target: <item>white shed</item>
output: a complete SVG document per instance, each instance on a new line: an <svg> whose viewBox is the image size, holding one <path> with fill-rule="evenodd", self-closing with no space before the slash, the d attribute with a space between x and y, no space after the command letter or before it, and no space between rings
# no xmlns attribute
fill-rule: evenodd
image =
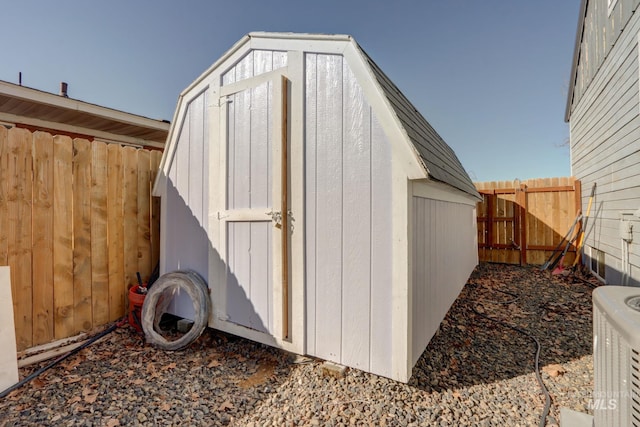
<svg viewBox="0 0 640 427"><path fill-rule="evenodd" d="M209 284L212 306L208 326L299 354L314 356L404 382L410 378L412 369L478 262L475 206L480 196L453 151L351 36L272 33L251 33L240 40L180 95L154 192L162 198L160 273L186 268L196 270ZM179 300L174 303L175 313L189 318L189 304Z"/></svg>

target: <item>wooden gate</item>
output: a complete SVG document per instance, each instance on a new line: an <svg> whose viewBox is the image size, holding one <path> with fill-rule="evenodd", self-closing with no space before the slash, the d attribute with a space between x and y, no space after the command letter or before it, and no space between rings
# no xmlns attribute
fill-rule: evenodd
<svg viewBox="0 0 640 427"><path fill-rule="evenodd" d="M483 197L483 201L477 204L478 244L480 261L516 264L543 264L562 240L581 209L581 182L572 177L537 179L522 181L508 181L476 183L476 187ZM575 247L571 245L564 264L572 263L575 257Z"/></svg>

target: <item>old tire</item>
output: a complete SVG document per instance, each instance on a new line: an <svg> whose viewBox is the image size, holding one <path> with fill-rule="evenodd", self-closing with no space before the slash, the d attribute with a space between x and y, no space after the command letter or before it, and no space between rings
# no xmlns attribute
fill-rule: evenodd
<svg viewBox="0 0 640 427"><path fill-rule="evenodd" d="M166 350L179 350L185 348L199 337L207 326L211 304L208 286L196 272L186 270L168 273L160 277L149 290L142 308L142 326L147 342L158 348ZM171 296L178 292L185 292L190 298L193 304L195 316L194 323L190 330L181 337L175 340L168 340L160 332L159 323L169 304L172 300Z"/></svg>

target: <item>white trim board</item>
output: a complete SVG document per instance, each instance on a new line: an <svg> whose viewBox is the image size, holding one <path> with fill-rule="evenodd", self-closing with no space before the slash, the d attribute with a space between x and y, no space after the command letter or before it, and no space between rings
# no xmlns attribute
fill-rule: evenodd
<svg viewBox="0 0 640 427"><path fill-rule="evenodd" d="M413 180L413 190L412 194L414 197L418 197L454 203L459 203L474 206L483 199L476 198L472 196L446 184L431 180L422 179L422 180Z"/></svg>
<svg viewBox="0 0 640 427"><path fill-rule="evenodd" d="M0 266L0 390L4 390L16 384L19 380L17 358L17 351L13 310L13 306L10 275L10 267L6 266Z"/></svg>

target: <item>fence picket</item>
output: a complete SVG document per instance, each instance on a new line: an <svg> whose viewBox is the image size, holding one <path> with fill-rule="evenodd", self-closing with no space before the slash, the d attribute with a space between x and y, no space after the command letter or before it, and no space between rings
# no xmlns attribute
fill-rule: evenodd
<svg viewBox="0 0 640 427"><path fill-rule="evenodd" d="M159 256L159 200L151 198L151 186L161 159L161 153L58 135L52 136L45 132L32 133L25 129L0 127L0 265L10 265L17 344L19 350L58 339L62 339L104 324L125 315L127 287L136 281L135 273L139 271L147 279Z"/></svg>
<svg viewBox="0 0 640 427"><path fill-rule="evenodd" d="M73 285L73 251L72 247L73 231L73 220L72 213L73 193L72 189L73 181L73 174L72 163L73 159L72 140L67 136L53 136L53 154L54 158L53 169L53 252L54 335L56 340L74 335L74 313L73 306L74 302Z"/></svg>
<svg viewBox="0 0 640 427"><path fill-rule="evenodd" d="M91 257L91 144L87 139L76 138L73 142L74 155L73 160L73 243L73 259L74 319L74 332L78 333L90 330L93 324L92 310Z"/></svg>
<svg viewBox="0 0 640 427"><path fill-rule="evenodd" d="M8 142L7 147L9 154L7 182L8 192L7 202L8 242L8 264L11 269L11 276L12 292L14 303L14 316L16 328L16 340L18 347L26 348L32 345L33 316L32 255L31 247L32 239L31 209L32 205L32 142L30 132L24 129L13 128L8 131Z"/></svg>
<svg viewBox="0 0 640 427"><path fill-rule="evenodd" d="M151 197L150 166L150 155L149 151L138 151L137 190L137 220L138 228L137 232L138 240L137 244L138 262L138 269L141 273L143 281L148 281L148 276L151 270L151 236L150 232L151 212Z"/></svg>
<svg viewBox="0 0 640 427"><path fill-rule="evenodd" d="M124 260L124 245L123 234L124 230L123 219L123 166L122 147L111 144L107 147L108 155L108 203L107 207L108 225L108 237L109 245L108 249L109 283L109 318L113 321L120 317L125 311L125 293Z"/></svg>
<svg viewBox="0 0 640 427"><path fill-rule="evenodd" d="M124 232L123 236L124 246L123 252L124 260L124 284L127 289L137 281L136 276L138 269L138 240L137 211L138 207L137 194L138 188L137 172L138 168L137 163L137 150L132 147L125 147L123 151L123 171L124 175L123 182L123 218ZM128 294L124 293L128 301Z"/></svg>
<svg viewBox="0 0 640 427"><path fill-rule="evenodd" d="M155 268L160 256L160 197L151 197L152 201L151 224L151 248L152 269ZM151 173L150 180L153 185L155 181L162 157L162 152L158 151L151 151Z"/></svg>
<svg viewBox="0 0 640 427"><path fill-rule="evenodd" d="M8 265L8 209L7 205L8 189L8 174L9 170L8 165L9 154L7 149L8 145L8 131L4 126L0 126L0 265Z"/></svg>
<svg viewBox="0 0 640 427"><path fill-rule="evenodd" d="M92 324L97 325L107 323L110 319L109 296L108 255L107 228L107 147L105 143L94 141L91 145L91 246L91 277L92 289L91 293L92 303Z"/></svg>
<svg viewBox="0 0 640 427"><path fill-rule="evenodd" d="M481 261L514 263L543 264L553 249L560 241L574 220L580 205L579 182L572 177L533 179L521 182L517 180L512 182L508 181L476 183L476 188L485 195L483 202L479 202L477 207L479 256ZM571 263L575 254L574 248L567 254L565 263Z"/></svg>
<svg viewBox="0 0 640 427"><path fill-rule="evenodd" d="M48 343L54 339L54 325L52 313L54 312L53 300L53 202L53 139L50 134L43 132L36 132L33 136L33 345Z"/></svg>

